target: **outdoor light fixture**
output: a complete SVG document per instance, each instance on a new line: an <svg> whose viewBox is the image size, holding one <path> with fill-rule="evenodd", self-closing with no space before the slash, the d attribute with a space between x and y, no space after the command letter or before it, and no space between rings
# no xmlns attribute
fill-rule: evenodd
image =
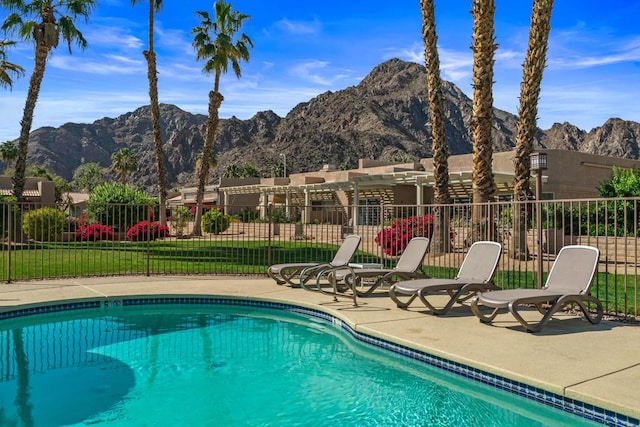
<svg viewBox="0 0 640 427"><path fill-rule="evenodd" d="M543 152L535 152L530 155L530 170L538 172L547 169L548 165L547 164L547 154Z"/></svg>

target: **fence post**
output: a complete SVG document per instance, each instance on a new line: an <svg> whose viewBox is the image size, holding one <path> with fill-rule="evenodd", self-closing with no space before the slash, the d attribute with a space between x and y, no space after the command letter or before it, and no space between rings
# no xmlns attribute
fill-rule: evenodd
<svg viewBox="0 0 640 427"><path fill-rule="evenodd" d="M8 205L8 210L7 214L8 220L8 226L7 257L7 284L11 283L11 264L12 252L13 230L13 226L12 215L14 211L13 203L11 201Z"/></svg>
<svg viewBox="0 0 640 427"><path fill-rule="evenodd" d="M536 216L537 238L536 246L537 256L537 275L538 289L542 288L543 284L543 272L542 243L543 238L542 221L542 202L540 199L536 199ZM540 193L538 191L538 196Z"/></svg>
<svg viewBox="0 0 640 427"><path fill-rule="evenodd" d="M273 264L272 261L272 221L273 217L271 213L272 206L267 204L266 211L266 215L268 226L267 234L268 236L267 259L267 266L271 266Z"/></svg>
<svg viewBox="0 0 640 427"><path fill-rule="evenodd" d="M147 230L147 255L146 276L149 277L150 275L150 256L151 240L150 236L152 223L150 220L153 207L149 205L147 207L146 217L148 225Z"/></svg>

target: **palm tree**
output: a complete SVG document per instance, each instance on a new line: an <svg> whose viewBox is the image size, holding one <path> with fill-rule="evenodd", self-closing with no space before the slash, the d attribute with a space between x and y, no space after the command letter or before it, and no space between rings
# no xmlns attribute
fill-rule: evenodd
<svg viewBox="0 0 640 427"><path fill-rule="evenodd" d="M7 141L0 146L0 159L8 164L5 170L9 169L9 163L17 159L18 153L18 148L14 141Z"/></svg>
<svg viewBox="0 0 640 427"><path fill-rule="evenodd" d="M33 41L35 46L35 61L24 108L19 139L19 152L16 161L15 172L13 180L13 189L14 195L18 201L23 201L23 193L25 182L25 172L29 138L34 112L44 75L48 56L53 49L57 48L60 38L66 41L70 53L72 42L83 49L87 47L87 42L75 25L74 20L79 17L84 17L86 21L90 13L95 6L96 0L24 0L6 0L1 3L10 13L2 24L2 30L16 33L23 39Z"/></svg>
<svg viewBox="0 0 640 427"><path fill-rule="evenodd" d="M473 86L474 90L473 97L472 129L473 147L473 170L472 174L473 198L474 207L473 211L471 237L472 241L489 238L492 234L493 225L489 219L490 215L484 203L489 202L495 193L495 184L492 171L493 146L492 141L493 99L492 94L494 55L497 46L495 42L494 28L495 5L494 0L474 0L472 6L473 24Z"/></svg>
<svg viewBox="0 0 640 427"><path fill-rule="evenodd" d="M530 158L537 129L537 118L538 104L544 68L545 68L551 17L553 6L553 0L534 0L532 11L527 54L523 67L523 77L521 87L516 143L514 187L514 231L512 245L511 256L517 259L528 259L529 255L526 241L527 219L531 216L526 207L531 207L526 203L516 203L533 199L530 181Z"/></svg>
<svg viewBox="0 0 640 427"><path fill-rule="evenodd" d="M215 153L211 151L209 159L209 168L213 168L217 167L217 158ZM200 170L202 166L203 152L200 152L196 157L196 169Z"/></svg>
<svg viewBox="0 0 640 427"><path fill-rule="evenodd" d="M440 73L439 55L437 48L437 37L435 17L435 8L433 0L420 0L422 15L422 31L425 48L425 59L432 141L432 147L434 170L434 201L437 206L434 211L434 227L430 249L432 254L437 255L448 250L450 242L447 223L446 207L440 206L450 204L448 161L449 153L446 138L444 105L442 93L442 83Z"/></svg>
<svg viewBox="0 0 640 427"><path fill-rule="evenodd" d="M112 160L112 169L120 173L121 177L121 184L126 185L127 173L136 171L138 167L138 159L136 154L131 149L127 148L123 148L113 154L111 158Z"/></svg>
<svg viewBox="0 0 640 427"><path fill-rule="evenodd" d="M191 30L194 36L193 45L196 51L197 59L206 61L202 72L209 74L214 73L214 85L213 90L209 92L209 102L205 141L202 154L204 158L209 158L213 150L214 141L219 121L219 109L224 98L219 91L219 86L221 75L227 72L230 63L235 74L238 79L241 75L239 60L248 61L250 56L249 47L253 48L253 43L249 37L243 33L237 36L242 24L249 16L236 11L231 11L231 5L221 0L214 2L215 20L211 19L209 13L202 11L197 12L201 19L200 25ZM198 175L198 187L196 196L197 208L194 222L193 235L201 235L202 200L204 196L204 189L209 175L209 162L201 162Z"/></svg>
<svg viewBox="0 0 640 427"><path fill-rule="evenodd" d="M7 47L15 45L15 41L4 40L0 40L0 87L12 89L13 80L12 76L19 77L23 76L25 71L23 67L20 66L7 61L7 56L6 49Z"/></svg>
<svg viewBox="0 0 640 427"><path fill-rule="evenodd" d="M166 225L166 200L167 196L164 159L164 155L162 145L162 138L160 124L160 112L158 90L158 81L156 59L156 54L154 48L154 21L155 13L161 10L162 6L162 0L149 0L148 50L143 51L143 55L147 59L151 117L157 169L159 204L159 221L162 225ZM142 0L131 0L132 6L138 3Z"/></svg>

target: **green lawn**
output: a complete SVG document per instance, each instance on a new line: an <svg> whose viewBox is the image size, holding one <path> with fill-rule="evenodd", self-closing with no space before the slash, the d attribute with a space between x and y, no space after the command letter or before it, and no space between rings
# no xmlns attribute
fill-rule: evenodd
<svg viewBox="0 0 640 427"><path fill-rule="evenodd" d="M322 261L330 261L338 248L337 245L300 242L283 242L271 243L263 241L220 242L201 240L132 242L92 242L46 243L33 244L20 250L12 250L10 264L8 250L2 250L0 258L1 266L0 280L7 281L10 273L12 281L38 278L138 274L241 274L265 274L269 265L280 263ZM355 257L361 262L377 262L379 257L360 252Z"/></svg>

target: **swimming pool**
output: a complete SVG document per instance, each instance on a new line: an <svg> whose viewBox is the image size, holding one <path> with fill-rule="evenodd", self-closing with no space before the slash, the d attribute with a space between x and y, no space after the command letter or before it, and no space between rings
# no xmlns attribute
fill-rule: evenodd
<svg viewBox="0 0 640 427"><path fill-rule="evenodd" d="M134 425L548 425L589 425L587 421L513 394L432 367L354 339L354 332L324 313L281 304L192 298L124 300L107 309L101 304L64 305L19 313L76 309L87 306L93 308L4 320L0 324L0 425L85 425L98 423L105 426ZM219 302L232 302L242 305L227 306Z"/></svg>

